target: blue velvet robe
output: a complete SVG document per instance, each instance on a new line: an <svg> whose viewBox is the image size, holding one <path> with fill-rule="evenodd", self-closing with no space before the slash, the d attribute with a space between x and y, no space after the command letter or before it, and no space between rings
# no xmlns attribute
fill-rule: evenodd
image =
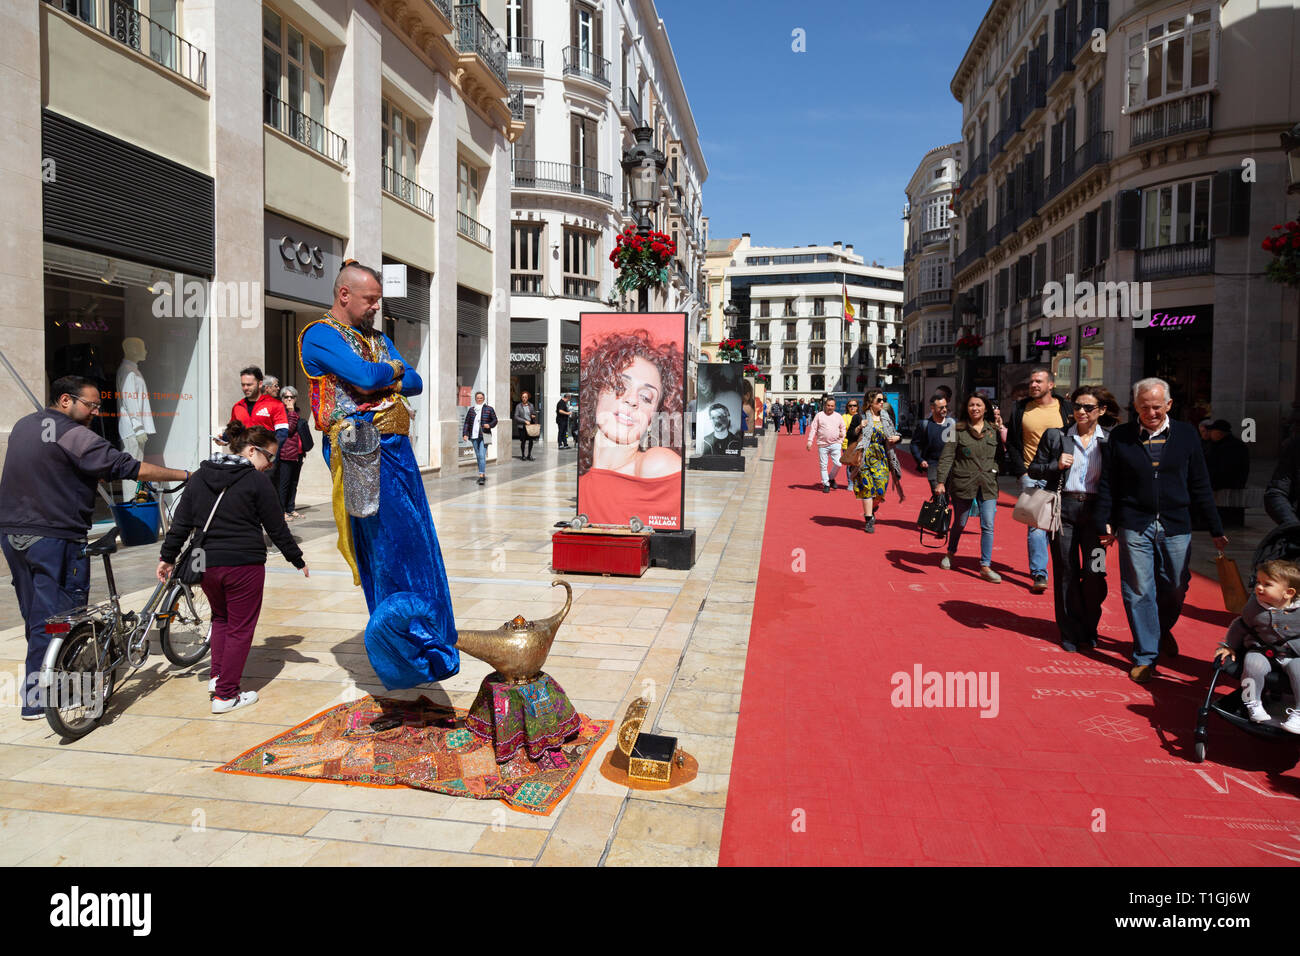
<svg viewBox="0 0 1300 956"><path fill-rule="evenodd" d="M447 577L432 516L408 435L386 434L381 435L379 511L368 518L349 517L361 583L371 615L364 639L372 666L387 690L412 687L449 677L459 672L458 638ZM302 365L310 376L333 374L343 381L367 392L390 384L393 370L384 362L366 362L335 329L322 322L307 330L302 341ZM403 360L387 335L382 337L389 356L405 366L401 390L403 395L419 395L424 388L420 375ZM371 422L375 413L367 411L350 414L349 418ZM332 450L328 441L320 442L327 465Z"/></svg>

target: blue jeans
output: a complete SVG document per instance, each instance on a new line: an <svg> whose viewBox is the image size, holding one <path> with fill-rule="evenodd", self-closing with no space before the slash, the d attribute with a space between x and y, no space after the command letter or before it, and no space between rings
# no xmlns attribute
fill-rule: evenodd
<svg viewBox="0 0 1300 956"><path fill-rule="evenodd" d="M20 610L26 626L27 644L25 679L21 688L22 715L38 716L43 713L38 697L37 680L51 638L43 631L46 618L86 607L88 599L90 561L81 553L86 542L43 537L24 550L13 549L6 535L0 534L0 545L10 568Z"/></svg>
<svg viewBox="0 0 1300 956"><path fill-rule="evenodd" d="M1167 535L1158 521L1153 521L1143 533L1120 528L1116 532L1119 548L1122 593L1127 617L1134 640L1132 660L1135 665L1150 665L1156 661L1162 634L1171 632L1179 617L1190 579L1190 534Z"/></svg>
<svg viewBox="0 0 1300 956"><path fill-rule="evenodd" d="M477 461L478 471L480 475L485 475L486 465L486 452L485 443L482 438L470 439Z"/></svg>
<svg viewBox="0 0 1300 956"><path fill-rule="evenodd" d="M1046 531L1038 528L1029 528L1027 532L1027 545L1029 568L1031 577L1047 577L1048 573L1049 551L1049 539ZM1046 488L1046 480L1030 480L1031 484L1021 481L1021 490L1028 488Z"/></svg>
<svg viewBox="0 0 1300 956"><path fill-rule="evenodd" d="M950 555L955 554L968 517L972 511L978 510L981 530L981 566L991 566L994 537L994 527L996 508L996 497L984 499L977 491L977 498L971 499L953 498L954 518L947 549Z"/></svg>

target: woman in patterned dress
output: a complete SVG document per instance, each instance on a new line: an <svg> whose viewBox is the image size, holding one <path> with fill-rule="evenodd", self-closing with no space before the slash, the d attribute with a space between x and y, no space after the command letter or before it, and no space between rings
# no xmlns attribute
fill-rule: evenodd
<svg viewBox="0 0 1300 956"><path fill-rule="evenodd" d="M874 533L874 509L883 503L889 480L891 448L901 439L884 413L885 395L880 389L869 389L864 396L864 410L860 423L857 417L852 420L850 438L853 426L859 428L857 446L862 450L862 461L860 466L850 472L850 482L855 496L862 501L865 533Z"/></svg>

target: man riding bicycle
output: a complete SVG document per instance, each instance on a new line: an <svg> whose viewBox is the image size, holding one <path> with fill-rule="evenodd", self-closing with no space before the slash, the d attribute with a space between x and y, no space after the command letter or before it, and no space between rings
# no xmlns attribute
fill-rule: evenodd
<svg viewBox="0 0 1300 956"><path fill-rule="evenodd" d="M0 485L0 546L7 561L26 628L28 647L22 692L22 719L35 721L43 716L43 702L38 699L38 677L50 638L43 630L46 618L86 607L89 591L89 558L81 553L92 521L96 483L101 479L156 481L187 480L190 472L142 462L115 448L85 425L100 408L100 390L92 380L78 376L65 376L52 383L50 407L19 419L11 429Z"/></svg>

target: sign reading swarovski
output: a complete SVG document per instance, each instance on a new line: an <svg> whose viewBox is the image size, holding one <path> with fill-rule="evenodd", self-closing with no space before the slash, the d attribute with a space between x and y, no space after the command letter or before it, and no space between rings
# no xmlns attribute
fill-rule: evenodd
<svg viewBox="0 0 1300 956"><path fill-rule="evenodd" d="M342 240L292 220L266 212L264 223L266 258L266 292L304 302L328 306L333 303L333 282L342 263Z"/></svg>

